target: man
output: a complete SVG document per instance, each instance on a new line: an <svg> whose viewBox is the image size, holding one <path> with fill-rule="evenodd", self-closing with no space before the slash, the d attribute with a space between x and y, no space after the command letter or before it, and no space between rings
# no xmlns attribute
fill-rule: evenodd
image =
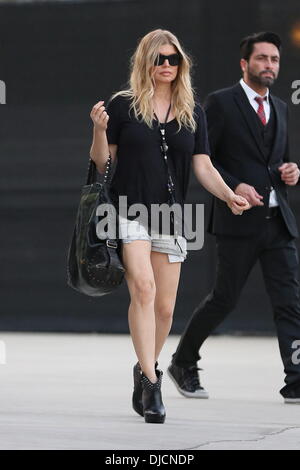
<svg viewBox="0 0 300 470"><path fill-rule="evenodd" d="M286 385L280 391L286 403L300 403L300 367L293 358L293 343L300 338L300 294L298 278L299 264L294 240L298 235L295 218L288 204L287 186L297 185L300 173L297 164L289 162L287 126L287 104L269 93L269 88L276 80L279 70L281 47L281 40L276 34L265 32L246 37L241 43L241 67L244 78L233 87L215 92L208 96L205 106L207 116L212 159L214 164L230 187L238 194L245 197L252 207L239 218L232 215L224 203L215 199L210 222L210 232L216 235L217 253L217 270L215 287L206 299L196 308L174 355L168 372L180 393L187 397L208 398L208 394L199 382L197 362L200 358L199 349L210 334L234 308L250 272L256 261L260 262L267 291L271 300L285 374Z"/></svg>

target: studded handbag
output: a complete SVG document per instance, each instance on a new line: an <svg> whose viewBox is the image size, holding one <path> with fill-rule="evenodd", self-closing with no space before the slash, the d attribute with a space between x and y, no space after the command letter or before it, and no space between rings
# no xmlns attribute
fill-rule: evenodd
<svg viewBox="0 0 300 470"><path fill-rule="evenodd" d="M106 164L105 176L102 183L96 181L97 177L97 170L95 164L90 158L86 183L82 189L75 225L68 251L67 260L67 284L74 289L81 293L91 296L101 296L112 292L122 283L125 272L121 259L120 250L121 241L117 237L112 239L107 236L105 239L99 238L97 234L97 225L101 218L98 214L97 208L102 204L111 204L109 193L109 183L112 160L110 155Z"/></svg>

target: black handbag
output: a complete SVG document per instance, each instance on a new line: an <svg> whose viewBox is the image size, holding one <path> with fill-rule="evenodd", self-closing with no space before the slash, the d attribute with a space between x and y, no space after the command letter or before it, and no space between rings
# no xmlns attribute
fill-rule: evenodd
<svg viewBox="0 0 300 470"><path fill-rule="evenodd" d="M96 227L101 218L96 215L97 207L102 204L111 204L109 193L109 178L111 171L111 156L109 156L106 166L105 176L102 183L96 181L97 177L97 171L95 163L90 159L89 164L86 184L82 188L81 196L72 238L69 246L67 258L67 284L74 289L81 293L91 296L101 296L112 292L121 284L124 278L125 270L122 264L120 256L120 250L121 242L118 238L112 239L111 238L101 239L97 236Z"/></svg>

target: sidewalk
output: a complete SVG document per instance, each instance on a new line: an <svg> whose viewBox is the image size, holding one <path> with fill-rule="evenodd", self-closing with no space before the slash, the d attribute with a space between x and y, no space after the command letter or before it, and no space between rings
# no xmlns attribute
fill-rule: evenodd
<svg viewBox="0 0 300 470"><path fill-rule="evenodd" d="M282 367L276 338L222 337L213 337L208 340L202 352L204 359L199 365L205 369L201 376L202 383L211 395L209 400L186 399L179 394L165 372L163 381L163 395L167 413L166 423L162 425L147 424L131 410L132 369L135 359L130 337L125 335L44 334L0 333L0 341L4 341L6 347L7 365L0 365L1 396L0 403L0 449L60 449L150 450L275 449L300 449L300 405L285 405L278 391L283 385ZM177 336L170 336L160 359L160 368L165 371L178 340Z"/></svg>

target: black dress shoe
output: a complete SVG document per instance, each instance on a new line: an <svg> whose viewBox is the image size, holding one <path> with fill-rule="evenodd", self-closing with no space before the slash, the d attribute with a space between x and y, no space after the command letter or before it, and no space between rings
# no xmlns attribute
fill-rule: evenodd
<svg viewBox="0 0 300 470"><path fill-rule="evenodd" d="M144 416L143 410L142 397L142 391L143 393L141 378L142 371L141 370L139 362L137 362L133 368L133 372L134 388L132 398L132 404L134 411L140 415L140 416ZM157 369L158 365L158 361L155 364L155 369Z"/></svg>
<svg viewBox="0 0 300 470"><path fill-rule="evenodd" d="M162 401L161 390L162 377L163 373L157 369L155 370L157 377L157 383L152 383L142 372L142 387L143 391L142 396L143 412L144 418L146 423L164 423L166 415L165 409Z"/></svg>

